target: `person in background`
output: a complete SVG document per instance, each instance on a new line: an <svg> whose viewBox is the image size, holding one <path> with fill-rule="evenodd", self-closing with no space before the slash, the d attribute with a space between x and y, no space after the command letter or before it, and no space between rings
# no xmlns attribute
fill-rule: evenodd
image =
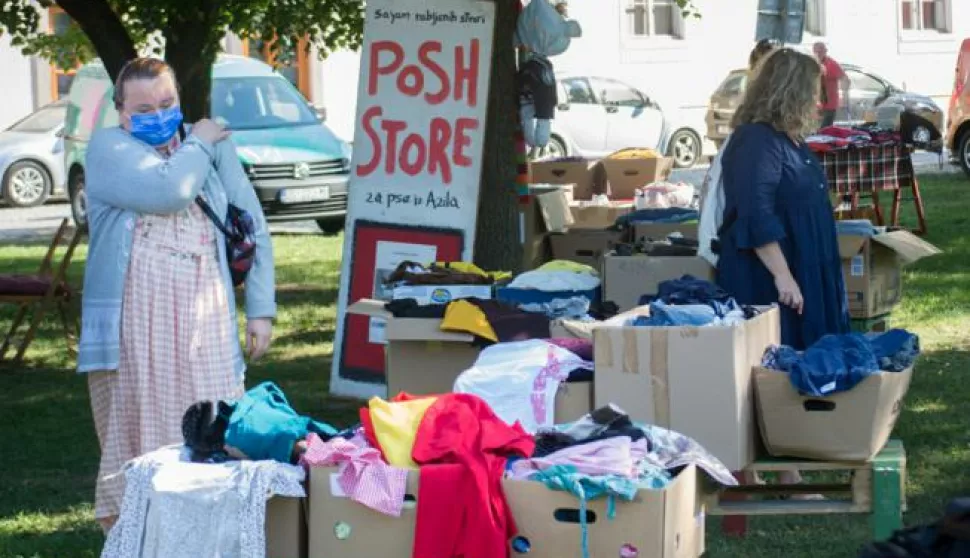
<svg viewBox="0 0 970 558"><path fill-rule="evenodd" d="M252 215L255 226L256 256L245 283L248 357L258 359L270 346L272 320L276 313L273 254L265 217L224 127L208 119L199 120L183 142L178 134L182 121L177 84L172 69L160 59L140 58L130 62L119 72L113 95L121 126L96 130L87 149L86 174L90 236L82 300L82 330L77 371L87 374L93 415L102 454L96 489L95 517L106 532L117 521L124 488L123 466L127 461L161 447L182 442L181 421L186 410L197 401L237 399L243 394L245 365L238 335L233 285L224 252L225 238L196 202L200 195L218 215L225 215L230 202Z"/></svg>
<svg viewBox="0 0 970 558"><path fill-rule="evenodd" d="M818 160L805 144L805 137L815 129L821 71L820 64L812 57L784 47L771 53L762 61L733 118L734 131L723 155L722 174L725 202L716 281L741 304L760 305L780 304L781 342L802 351L827 334L841 334L850 331L846 295L838 247L836 226L826 176ZM792 471L781 474L783 483L801 482L799 473ZM821 498L813 494L802 498Z"/></svg>
<svg viewBox="0 0 970 558"><path fill-rule="evenodd" d="M837 112L842 106L848 106L849 94L849 81L847 76L840 65L828 55L828 48L823 42L818 42L813 45L813 52L821 67L822 74L820 91L821 95L819 106L820 114L820 127L826 127L834 124Z"/></svg>

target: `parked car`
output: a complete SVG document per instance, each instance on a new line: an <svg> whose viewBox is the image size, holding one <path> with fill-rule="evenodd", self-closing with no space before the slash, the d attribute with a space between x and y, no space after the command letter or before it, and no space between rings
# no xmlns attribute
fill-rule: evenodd
<svg viewBox="0 0 970 558"><path fill-rule="evenodd" d="M847 64L842 66L850 82L848 110L842 109L836 113L836 124L848 124L865 122L867 113L874 112L877 108L897 105L924 118L936 126L938 131L942 131L944 124L944 112L929 96L906 92L892 84L887 80L857 66ZM707 135L716 145L720 145L730 132L730 121L742 99L747 79L747 69L732 70L710 98L706 120L707 126Z"/></svg>
<svg viewBox="0 0 970 558"><path fill-rule="evenodd" d="M212 69L211 115L214 119L223 121L231 131L241 159L269 221L316 220L323 232L336 232L343 228L346 212L351 151L349 144L337 138L321 120L319 115L291 83L265 63L246 57L222 55ZM84 159L87 143L94 129L118 125L118 114L112 102L113 87L103 66L96 61L79 69L70 89L65 128L65 165L68 175L68 188L75 220L79 223L85 222Z"/></svg>
<svg viewBox="0 0 970 558"><path fill-rule="evenodd" d="M63 196L65 192L65 181L62 133L67 105L61 101L45 106L27 116L0 133L0 174L3 178L0 187L0 197L9 205L16 207L31 207L40 205L53 196Z"/></svg>
<svg viewBox="0 0 970 558"><path fill-rule="evenodd" d="M970 177L970 39L965 39L962 44L956 62L954 85L948 109L945 143L955 163L960 164L966 174Z"/></svg>
<svg viewBox="0 0 970 558"><path fill-rule="evenodd" d="M548 157L575 156L598 158L628 147L649 147L673 157L678 168L686 168L697 164L705 153L702 131L688 124L672 111L666 111L654 100L637 88L616 80L590 76L566 76L558 78L560 104L551 128L551 140L546 152Z"/></svg>

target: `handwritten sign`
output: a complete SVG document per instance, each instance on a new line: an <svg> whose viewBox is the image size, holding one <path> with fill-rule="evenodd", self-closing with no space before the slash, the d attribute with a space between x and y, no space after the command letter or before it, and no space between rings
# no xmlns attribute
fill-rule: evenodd
<svg viewBox="0 0 970 558"><path fill-rule="evenodd" d="M368 1L361 63L352 166L331 386L333 394L366 397L384 394L383 368L378 377L362 377L359 366L350 366L343 351L364 351L372 355L383 355L383 345L373 344L363 332L375 329L361 326L359 316L348 317L346 308L363 296L378 297L381 290L373 278L387 275L383 259L375 257L373 266L352 263L355 254L377 254L379 249L362 243L389 242L401 248L411 242L413 253L424 253L461 238L461 260L471 260L477 216L491 61L495 8L492 0L375 0ZM372 232L356 239L357 221L395 225L393 238L379 239ZM432 229L444 236L435 238Z"/></svg>

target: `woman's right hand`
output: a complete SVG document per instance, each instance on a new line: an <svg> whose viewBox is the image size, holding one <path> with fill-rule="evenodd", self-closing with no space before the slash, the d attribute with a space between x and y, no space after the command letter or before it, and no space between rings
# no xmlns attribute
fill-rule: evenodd
<svg viewBox="0 0 970 558"><path fill-rule="evenodd" d="M803 312L804 300L798 284L790 274L785 274L775 278L775 283L779 296L779 302L794 309L799 315Z"/></svg>
<svg viewBox="0 0 970 558"><path fill-rule="evenodd" d="M203 141L211 144L215 144L228 138L230 133L224 126L210 119L201 119L192 128L192 135L194 135Z"/></svg>

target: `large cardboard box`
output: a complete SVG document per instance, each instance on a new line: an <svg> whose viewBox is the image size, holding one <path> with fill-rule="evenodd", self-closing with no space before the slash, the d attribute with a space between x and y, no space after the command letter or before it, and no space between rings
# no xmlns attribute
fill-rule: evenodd
<svg viewBox="0 0 970 558"><path fill-rule="evenodd" d="M625 410L634 420L660 425L691 437L736 472L746 468L756 457L757 428L755 424L752 367L759 366L766 348L780 343L780 311L775 307L768 307L758 316L734 326L682 327L639 327L622 325L627 318L650 313L648 307L642 307L617 317L594 329L595 407L613 403Z"/></svg>
<svg viewBox="0 0 970 558"><path fill-rule="evenodd" d="M550 235L549 239L553 258L576 262L598 269L600 268L603 256L611 251L616 243L621 242L623 236L620 232L602 229L572 229L563 233Z"/></svg>
<svg viewBox="0 0 970 558"><path fill-rule="evenodd" d="M606 498L587 501L587 531L589 556L596 557L638 556L644 558L696 558L704 553L705 517L704 508L699 502L700 486L699 471L692 465L683 469L663 491L640 490L633 502L615 501L615 518L610 519ZM527 555L533 558L582 558L582 534L579 519L579 503L576 497L564 492L551 490L541 483L529 481L505 481L505 494L514 515L520 536L529 542L530 550ZM624 547L631 553L623 554Z"/></svg>
<svg viewBox="0 0 970 558"><path fill-rule="evenodd" d="M612 227L621 216L631 213L634 209L634 204L627 202L611 202L607 205L596 205L580 202L573 202L570 207L573 222L569 229L604 229Z"/></svg>
<svg viewBox="0 0 970 558"><path fill-rule="evenodd" d="M848 298L850 315L855 318L874 318L890 312L902 299L902 267L926 257L940 253L939 249L907 231L892 231L873 236L839 235L840 255L843 261L843 272Z"/></svg>
<svg viewBox="0 0 970 558"><path fill-rule="evenodd" d="M309 558L411 558L416 520L416 498L418 494L419 472L409 471L404 507L401 517L392 517L373 510L342 495L336 482L337 468L310 468Z"/></svg>
<svg viewBox="0 0 970 558"><path fill-rule="evenodd" d="M644 295L656 295L660 283L687 275L691 275L699 279L714 281L714 268L702 257L654 257L642 255L632 256L618 256L614 254L609 254L604 257L602 266L603 300L615 303L621 311L631 310L639 306L640 297Z"/></svg>
<svg viewBox="0 0 970 558"><path fill-rule="evenodd" d="M554 186L532 186L530 190L530 195L524 199L520 207L520 235L523 245L523 257L521 269L526 271L534 269L551 260L552 256L549 238L552 233L565 231L572 223L572 215L561 189Z"/></svg>
<svg viewBox="0 0 970 558"><path fill-rule="evenodd" d="M604 167L609 185L609 194L611 199L621 200L634 199L636 190L654 182L665 180L673 170L674 160L668 157L660 158L642 158L638 159L612 158L603 159L601 163Z"/></svg>
<svg viewBox="0 0 970 558"><path fill-rule="evenodd" d="M638 551L637 556L655 558L696 558L704 552L705 512L700 498L699 473L693 465L684 468L663 491L641 490L633 502L616 501L614 519L609 518L606 498L588 501L588 544L591 557L622 556L621 550L626 544ZM411 558L416 524L419 472L409 473L407 497L415 505L407 505L400 518L383 515L335 493L335 484L332 480L337 469L316 468L311 470L310 558L374 557L387 558ZM527 540L531 548L528 555L537 558L582 558L581 528L578 519L578 501L575 496L550 489L539 482L504 480L503 487L521 536Z"/></svg>
<svg viewBox="0 0 970 558"><path fill-rule="evenodd" d="M885 446L893 430L911 381L912 369L901 372L887 372L867 377L851 390L822 398L801 396L792 385L788 373L758 367L755 371L755 380L760 429L766 449L772 455L834 461L861 462L870 460Z"/></svg>
<svg viewBox="0 0 970 558"><path fill-rule="evenodd" d="M530 163L531 184L542 184L573 185L575 199L591 199L594 193L592 189L592 168L595 161L585 160L567 160L563 161L539 161Z"/></svg>
<svg viewBox="0 0 970 558"><path fill-rule="evenodd" d="M387 397L393 397L402 391L415 395L431 395L451 392L458 376L473 365L478 357L481 349L471 344L474 339L470 334L448 332L440 330L441 320L432 318L396 318L384 308L384 301L365 299L348 306L348 312L386 320L384 328ZM557 423L575 421L593 409L593 382L565 383L557 393L554 416Z"/></svg>
<svg viewBox="0 0 970 558"><path fill-rule="evenodd" d="M273 497L267 501L265 525L266 541L266 558L307 558L308 546L306 498Z"/></svg>

